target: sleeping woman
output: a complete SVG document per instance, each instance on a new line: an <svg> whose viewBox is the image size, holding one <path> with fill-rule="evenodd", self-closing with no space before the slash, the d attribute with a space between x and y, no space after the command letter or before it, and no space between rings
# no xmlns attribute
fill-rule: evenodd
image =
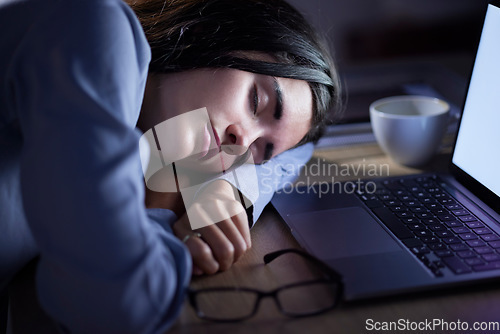
<svg viewBox="0 0 500 334"><path fill-rule="evenodd" d="M27 263L38 257L36 281L39 303L63 330L78 333L156 333L166 330L178 315L191 274L213 273L227 269L251 247L249 230L273 195L259 187L270 176L275 190L295 176L296 168L311 158L313 142L322 134L328 110L338 110L339 81L326 47L300 14L283 0L148 0L127 4L119 0L6 0L0 6L0 29L10 32L0 37L0 228L0 294ZM174 178L164 176L171 171Z"/></svg>

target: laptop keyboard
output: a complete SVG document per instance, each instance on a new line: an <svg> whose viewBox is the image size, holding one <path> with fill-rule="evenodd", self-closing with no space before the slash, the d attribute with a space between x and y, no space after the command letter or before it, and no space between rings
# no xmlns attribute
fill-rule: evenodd
<svg viewBox="0 0 500 334"><path fill-rule="evenodd" d="M379 182L375 181L376 186L375 191L367 183L357 188L356 194L373 212L436 276L443 276L442 269L447 267L456 274L461 274L500 269L500 238L498 234L490 229L468 210L457 202L449 193L440 186L437 176L418 176L414 178L391 179Z"/></svg>

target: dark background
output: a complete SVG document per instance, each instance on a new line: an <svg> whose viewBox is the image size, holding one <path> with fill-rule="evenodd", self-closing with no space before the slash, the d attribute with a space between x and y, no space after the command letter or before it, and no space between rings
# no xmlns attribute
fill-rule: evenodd
<svg viewBox="0 0 500 334"><path fill-rule="evenodd" d="M328 40L342 80L344 111L340 119L336 119L336 123L356 123L369 121L369 105L376 99L387 96L404 94L402 84L407 83L422 82L429 83L442 97L460 107L472 66L488 0L286 0L302 12L305 16Z"/></svg>
<svg viewBox="0 0 500 334"><path fill-rule="evenodd" d="M350 66L369 62L403 60L430 60L438 62L459 72L467 75L472 62L478 36L487 4L487 0L287 0L306 15L310 22L326 36L330 43L340 70Z"/></svg>

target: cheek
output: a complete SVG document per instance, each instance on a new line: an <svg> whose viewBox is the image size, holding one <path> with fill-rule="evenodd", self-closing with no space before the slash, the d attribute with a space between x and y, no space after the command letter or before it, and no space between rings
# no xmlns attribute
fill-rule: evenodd
<svg viewBox="0 0 500 334"><path fill-rule="evenodd" d="M303 122L301 123L289 124L281 129L278 133L275 143L279 142L283 152L293 147L301 141L308 132L310 128L310 122Z"/></svg>

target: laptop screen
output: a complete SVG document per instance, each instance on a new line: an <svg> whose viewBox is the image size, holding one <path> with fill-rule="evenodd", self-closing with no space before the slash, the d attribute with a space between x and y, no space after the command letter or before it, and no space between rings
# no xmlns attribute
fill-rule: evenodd
<svg viewBox="0 0 500 334"><path fill-rule="evenodd" d="M470 81L459 130L452 160L454 164L497 196L500 196L500 61L500 8L489 3L473 70Z"/></svg>

